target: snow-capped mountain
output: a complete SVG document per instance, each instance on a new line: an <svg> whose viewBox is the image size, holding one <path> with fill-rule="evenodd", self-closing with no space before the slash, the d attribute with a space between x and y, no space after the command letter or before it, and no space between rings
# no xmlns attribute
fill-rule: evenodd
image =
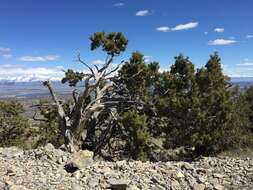
<svg viewBox="0 0 253 190"><path fill-rule="evenodd" d="M61 77L51 77L36 75L35 74L33 75L20 76L14 77L8 77L2 78L0 75L0 83L5 83L9 82L11 83L15 82L13 83L20 82L33 82L49 80L54 81L60 81L61 79Z"/></svg>
<svg viewBox="0 0 253 190"><path fill-rule="evenodd" d="M64 76L63 67L59 66L53 67L54 68L38 67L31 67L33 68L17 65L6 64L4 65L0 65L0 82L29 82L40 81L44 81L49 79L53 81L59 81Z"/></svg>

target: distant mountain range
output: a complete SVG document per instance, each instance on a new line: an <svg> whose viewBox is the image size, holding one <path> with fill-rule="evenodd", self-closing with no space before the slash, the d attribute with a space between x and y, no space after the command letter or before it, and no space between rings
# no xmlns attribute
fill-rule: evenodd
<svg viewBox="0 0 253 190"><path fill-rule="evenodd" d="M48 79L48 77L35 75L30 75L28 76L21 76L17 77L1 78L0 76L0 82L1 84L6 83L11 83L28 82L35 82L44 81ZM50 80L53 81L59 81L62 80L58 77L51 77Z"/></svg>
<svg viewBox="0 0 253 190"><path fill-rule="evenodd" d="M25 81L5 80L0 80L0 99L4 98L38 98L42 97L49 96L48 89L43 86L42 84L42 80L35 81L31 81L23 82ZM241 89L242 88L253 85L253 77L238 77L234 78L231 78L231 83L234 85L239 85ZM71 93L74 88L70 88L67 84L62 85L60 81L53 80L52 79L54 88L58 94L65 95L63 96L67 95L71 94ZM81 87L77 88L80 89Z"/></svg>
<svg viewBox="0 0 253 190"><path fill-rule="evenodd" d="M253 82L253 77L231 77L231 81L234 82Z"/></svg>
<svg viewBox="0 0 253 190"><path fill-rule="evenodd" d="M32 77L20 77L8 78L6 79L0 78L0 84L7 84L24 83L37 83L47 80L44 78L38 77L34 77L34 76ZM232 77L231 80L232 83L235 84L252 84L253 86L253 77ZM51 78L50 80L53 81L58 82L61 80L58 78Z"/></svg>
<svg viewBox="0 0 253 190"><path fill-rule="evenodd" d="M9 83L17 83L34 82L40 82L46 80L45 77L41 77L33 76L29 77L30 76L26 77L14 77L5 79L0 77L0 84ZM253 84L253 77L232 77L231 80L232 83L236 83L240 82L238 83L245 82L252 82ZM61 80L57 77L55 78L50 78L51 81L59 81Z"/></svg>
<svg viewBox="0 0 253 190"><path fill-rule="evenodd" d="M241 88L249 86L253 86L253 77L233 77L235 78L231 78L231 83L234 85L239 85Z"/></svg>
<svg viewBox="0 0 253 190"><path fill-rule="evenodd" d="M5 98L33 98L49 96L49 93L47 88L43 86L42 82L41 81L27 82L23 82L5 81L0 81L0 99ZM71 94L73 88L71 88L66 84L62 84L58 81L53 81L52 84L57 94L62 94L60 95L67 94Z"/></svg>

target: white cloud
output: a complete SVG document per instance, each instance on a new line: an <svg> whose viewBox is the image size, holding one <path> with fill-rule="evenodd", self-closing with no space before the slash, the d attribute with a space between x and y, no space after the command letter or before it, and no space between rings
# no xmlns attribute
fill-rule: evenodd
<svg viewBox="0 0 253 190"><path fill-rule="evenodd" d="M91 62L93 63L91 64L96 65L102 65L106 62L100 59L98 59Z"/></svg>
<svg viewBox="0 0 253 190"><path fill-rule="evenodd" d="M242 62L242 63L234 65L228 65L230 64L223 65L223 69L225 74L231 77L253 77L253 63L251 60L250 62L248 58L245 58Z"/></svg>
<svg viewBox="0 0 253 190"><path fill-rule="evenodd" d="M2 47L0 47L0 53L8 53L12 50L10 48Z"/></svg>
<svg viewBox="0 0 253 190"><path fill-rule="evenodd" d="M121 7L125 5L124 3L121 2L113 4L114 7Z"/></svg>
<svg viewBox="0 0 253 190"><path fill-rule="evenodd" d="M253 66L253 62L251 61L247 58L245 58L242 63L238 64L237 65L237 66L248 67L249 67Z"/></svg>
<svg viewBox="0 0 253 190"><path fill-rule="evenodd" d="M189 22L191 23L181 24L180 24L171 29L173 31L186 30L194 28L198 26L200 24L197 22Z"/></svg>
<svg viewBox="0 0 253 190"><path fill-rule="evenodd" d="M253 66L253 62L243 62L245 63L237 64L237 66Z"/></svg>
<svg viewBox="0 0 253 190"><path fill-rule="evenodd" d="M205 35L209 34L207 33L209 32L204 32Z"/></svg>
<svg viewBox="0 0 253 190"><path fill-rule="evenodd" d="M253 77L253 69L252 67L248 68L250 67L234 66L229 66L231 67L224 68L224 73L229 76L232 77Z"/></svg>
<svg viewBox="0 0 253 190"><path fill-rule="evenodd" d="M146 63L150 63L153 57L154 56L150 56L146 55L142 58L144 58L144 62Z"/></svg>
<svg viewBox="0 0 253 190"><path fill-rule="evenodd" d="M40 62L53 61L58 60L60 57L56 55L49 55L45 56L23 56L17 59L21 61L32 62Z"/></svg>
<svg viewBox="0 0 253 190"><path fill-rule="evenodd" d="M198 26L199 25L198 22L189 22L191 23L181 24L180 24L172 28L169 28L168 26L164 26L158 27L155 29L160 32L164 32L175 31L186 30L194 28Z"/></svg>
<svg viewBox="0 0 253 190"><path fill-rule="evenodd" d="M159 68L159 72L165 72L169 70L170 69L167 69L171 67L171 65L169 65L168 68L163 67L161 67Z"/></svg>
<svg viewBox="0 0 253 190"><path fill-rule="evenodd" d="M222 33L226 30L223 28L215 28L214 31L218 33Z"/></svg>
<svg viewBox="0 0 253 190"><path fill-rule="evenodd" d="M64 75L63 70L62 72L63 67L62 66L58 66L53 68L37 67L32 68L28 68L21 65L16 65L7 64L3 65L0 65L0 81L7 81L20 82L39 81L48 80L46 79L55 80L61 80Z"/></svg>
<svg viewBox="0 0 253 190"><path fill-rule="evenodd" d="M246 38L253 38L253 35L247 35Z"/></svg>
<svg viewBox="0 0 253 190"><path fill-rule="evenodd" d="M7 59L12 57L11 50L10 48L2 47L0 47L0 54L2 57Z"/></svg>
<svg viewBox="0 0 253 190"><path fill-rule="evenodd" d="M166 32L170 31L170 28L166 26L160 26L162 27L157 27L156 30L160 32Z"/></svg>
<svg viewBox="0 0 253 190"><path fill-rule="evenodd" d="M12 57L14 56L11 54L2 54L3 57L7 59L11 58Z"/></svg>
<svg viewBox="0 0 253 190"><path fill-rule="evenodd" d="M149 12L148 10L141 10L137 12L136 11L136 16L146 16L150 13Z"/></svg>
<svg viewBox="0 0 253 190"><path fill-rule="evenodd" d="M212 42L212 40L208 42L208 45L230 45L235 43L238 41L234 40L221 39L218 39L214 40Z"/></svg>

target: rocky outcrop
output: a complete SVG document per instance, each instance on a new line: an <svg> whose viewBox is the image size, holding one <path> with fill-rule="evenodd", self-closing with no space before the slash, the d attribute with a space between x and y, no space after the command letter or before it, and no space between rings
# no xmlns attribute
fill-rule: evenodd
<svg viewBox="0 0 253 190"><path fill-rule="evenodd" d="M83 151L72 155L59 149L55 149L52 145L48 144L47 146L34 150L23 151L14 147L8 148L0 148L0 189L20 190L21 189L27 190L38 189L62 190L69 189L79 190L86 189L114 189L118 190L123 189L135 190L142 189L166 189L177 190L181 189L204 190L241 189L253 189L253 158L242 159L238 159L226 157L221 158L211 157L205 157L193 162L159 162L155 163L147 162L143 163L139 161L121 161L113 162L95 161L91 160L92 153L88 151ZM76 171L66 171L66 167L69 163L76 164ZM80 154L83 159L79 159Z"/></svg>

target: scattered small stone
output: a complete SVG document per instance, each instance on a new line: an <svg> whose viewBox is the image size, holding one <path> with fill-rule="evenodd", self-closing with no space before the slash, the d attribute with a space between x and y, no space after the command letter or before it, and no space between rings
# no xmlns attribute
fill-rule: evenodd
<svg viewBox="0 0 253 190"><path fill-rule="evenodd" d="M62 157L60 157L57 161L58 164L62 164L63 162Z"/></svg>
<svg viewBox="0 0 253 190"><path fill-rule="evenodd" d="M192 187L193 189L194 190L205 190L205 185L203 184L196 184Z"/></svg>
<svg viewBox="0 0 253 190"><path fill-rule="evenodd" d="M25 187L20 185L12 185L8 187L8 190L29 190Z"/></svg>
<svg viewBox="0 0 253 190"><path fill-rule="evenodd" d="M214 186L214 190L224 190L224 187L223 186L219 184L215 184Z"/></svg>
<svg viewBox="0 0 253 190"><path fill-rule="evenodd" d="M61 149L57 149L50 144L37 149L24 151L14 147L4 148L0 148L0 189L7 190L31 190L35 189L46 190L66 190L105 189L129 190L152 189L168 189L175 190L179 189L194 190L214 190L237 189L253 189L253 177L252 172L253 162L253 158L244 159L224 157L202 157L198 160L191 162L157 162L123 161L112 162L98 161L93 160L93 153L88 151L80 151L72 155L66 152Z"/></svg>
<svg viewBox="0 0 253 190"><path fill-rule="evenodd" d="M73 184L72 189L75 190L83 190L82 186L78 184Z"/></svg>
<svg viewBox="0 0 253 190"><path fill-rule="evenodd" d="M98 186L99 184L99 180L96 178L90 178L88 182L89 189L90 188L94 188Z"/></svg>
<svg viewBox="0 0 253 190"><path fill-rule="evenodd" d="M5 157L10 159L16 157L23 155L24 151L16 147L10 147L6 148L1 148L0 153L1 156Z"/></svg>
<svg viewBox="0 0 253 190"><path fill-rule="evenodd" d="M137 186L133 185L131 185L126 189L129 190L140 190Z"/></svg>
<svg viewBox="0 0 253 190"><path fill-rule="evenodd" d="M214 173L213 176L216 178L224 178L224 175L218 173Z"/></svg>
<svg viewBox="0 0 253 190"><path fill-rule="evenodd" d="M180 183L176 180L173 180L171 183L171 187L175 188L179 188L180 187Z"/></svg>
<svg viewBox="0 0 253 190"><path fill-rule="evenodd" d="M186 169L187 170L194 170L194 167L189 163L186 162L182 164L182 168Z"/></svg>
<svg viewBox="0 0 253 190"><path fill-rule="evenodd" d="M177 171L179 172L175 172L177 173L173 176L176 178L184 178L185 177L183 173L181 171Z"/></svg>
<svg viewBox="0 0 253 190"><path fill-rule="evenodd" d="M79 171L75 171L77 172L73 173L73 177L74 177L78 180L79 180L81 176L81 172Z"/></svg>
<svg viewBox="0 0 253 190"><path fill-rule="evenodd" d="M62 158L62 160L64 163L67 162L68 158L67 156L63 155Z"/></svg>
<svg viewBox="0 0 253 190"><path fill-rule="evenodd" d="M44 150L48 151L51 152L49 151L54 151L54 146L50 143L49 143L44 146Z"/></svg>

